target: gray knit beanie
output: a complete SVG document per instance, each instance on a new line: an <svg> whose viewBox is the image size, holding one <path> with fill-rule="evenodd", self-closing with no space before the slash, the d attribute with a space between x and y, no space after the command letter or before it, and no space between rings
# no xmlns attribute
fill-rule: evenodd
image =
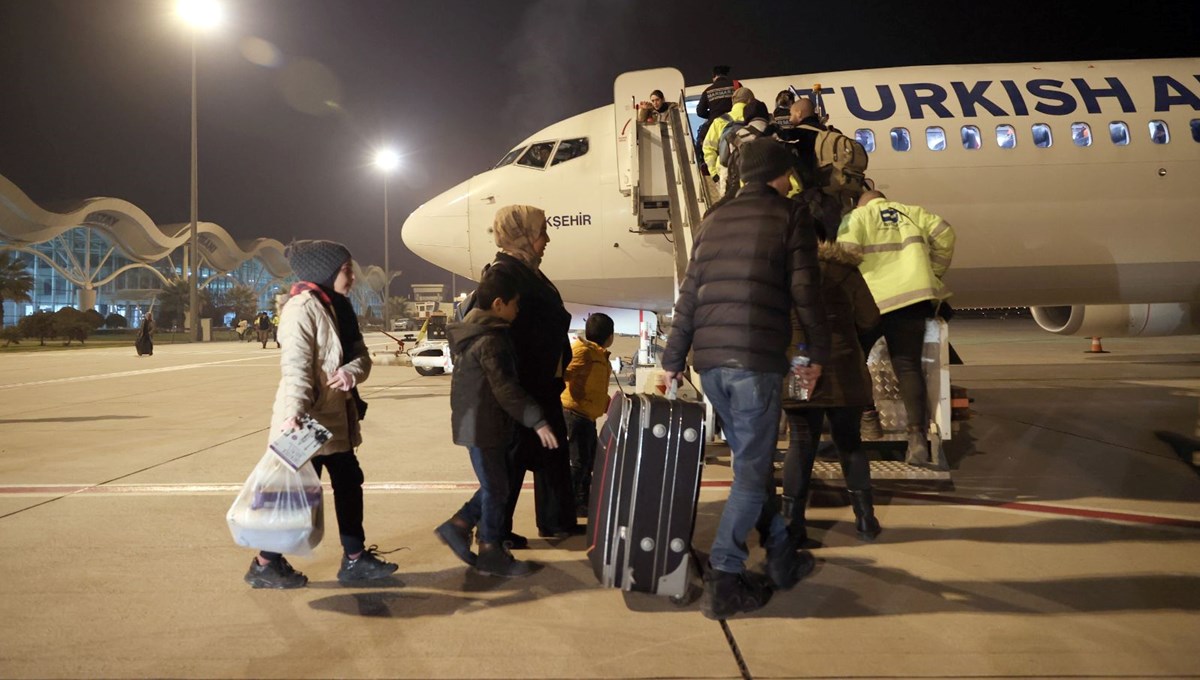
<svg viewBox="0 0 1200 680"><path fill-rule="evenodd" d="M285 255L299 280L312 282L327 287L332 287L340 269L351 257L349 250L340 243L324 240L293 241L285 250Z"/></svg>
<svg viewBox="0 0 1200 680"><path fill-rule="evenodd" d="M756 182L768 182L786 173L792 166L792 155L780 143L768 138L752 140L740 149L740 177L745 183Z"/></svg>

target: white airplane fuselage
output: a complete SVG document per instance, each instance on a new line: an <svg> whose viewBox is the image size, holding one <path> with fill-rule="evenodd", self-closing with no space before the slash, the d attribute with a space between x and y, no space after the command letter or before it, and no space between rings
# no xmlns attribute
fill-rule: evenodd
<svg viewBox="0 0 1200 680"><path fill-rule="evenodd" d="M849 135L870 129L876 146L869 154L868 177L892 200L919 205L942 216L956 228L957 246L947 283L958 307L1200 303L1200 58L1095 62L912 67L742 80L766 103L791 85L802 92L820 82L830 123ZM477 175L425 203L408 218L401 233L407 246L425 260L474 280L496 252L491 227L496 207L523 203L542 207L548 215L551 240L542 268L569 302L668 311L673 303L673 245L663 233L636 233L631 201L618 187L616 135L611 104L556 123L527 138L517 149L541 142L588 138L588 153L542 169L511 163ZM1049 125L1052 143L1045 149L1034 144L1033 125ZM1012 125L1017 143L1011 148L1000 147L997 126ZM912 140L908 151L894 150L891 132L906 129ZM926 143L928 127L944 131L944 149L934 150ZM980 148L965 148L963 126L978 128ZM1079 146L1073 124L1089 125L1090 146ZM1113 142L1110 124L1125 124L1128 144ZM1170 141L1156 144L1151 136L1161 128L1153 120L1165 124ZM686 89L689 98L704 90L699 86Z"/></svg>

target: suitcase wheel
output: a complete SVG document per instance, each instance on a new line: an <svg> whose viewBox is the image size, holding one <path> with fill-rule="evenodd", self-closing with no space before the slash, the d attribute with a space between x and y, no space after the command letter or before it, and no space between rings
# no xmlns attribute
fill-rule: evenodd
<svg viewBox="0 0 1200 680"><path fill-rule="evenodd" d="M703 588L694 583L689 583L685 592L681 595L669 597L669 601L678 607L686 607L697 601L703 595Z"/></svg>

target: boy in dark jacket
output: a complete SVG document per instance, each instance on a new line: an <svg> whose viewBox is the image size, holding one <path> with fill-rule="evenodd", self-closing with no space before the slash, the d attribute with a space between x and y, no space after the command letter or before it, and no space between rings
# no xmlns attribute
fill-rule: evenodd
<svg viewBox="0 0 1200 680"><path fill-rule="evenodd" d="M467 447L481 487L458 512L435 530L436 535L462 560L484 574L507 577L527 575L533 571L530 563L514 559L502 539L508 488L506 452L512 446L516 421L534 430L546 448L557 448L558 442L540 407L518 383L514 349L507 330L519 311L516 281L502 272L488 270L476 291L477 306L461 322L450 324L447 329L454 366L451 394L453 442ZM471 530L478 527L479 555L470 550Z"/></svg>

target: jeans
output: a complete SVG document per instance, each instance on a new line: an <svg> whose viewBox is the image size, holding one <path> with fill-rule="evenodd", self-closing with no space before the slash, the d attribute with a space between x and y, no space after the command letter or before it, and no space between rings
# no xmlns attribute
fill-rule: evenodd
<svg viewBox="0 0 1200 680"><path fill-rule="evenodd" d="M701 375L703 389L723 423L725 437L731 448L734 479L717 531L711 551L710 564L716 570L729 573L743 573L749 554L745 539L763 512L764 503L774 506L777 500L766 492L768 480L773 474L773 460L778 434L781 407L780 398L783 375L776 373L764 373L732 368L717 368L704 371ZM786 523L776 508L771 508L767 545L768 558L788 549Z"/></svg>
<svg viewBox="0 0 1200 680"><path fill-rule="evenodd" d="M472 526L477 527L478 541L485 544L497 544L503 541L506 535L504 526L505 514L505 506L509 493L509 484L507 468L507 447L482 448L472 446L468 448L471 462L481 486L468 502L458 511L458 516Z"/></svg>
<svg viewBox="0 0 1200 680"><path fill-rule="evenodd" d="M922 363L926 320L933 317L933 307L927 300L883 314L877 331L860 338L867 353L880 336L886 339L893 369L896 375L905 409L909 428L919 428L922 433L928 431L928 415L927 390Z"/></svg>
<svg viewBox="0 0 1200 680"><path fill-rule="evenodd" d="M365 548L365 533L363 525L364 507L362 486L365 478L356 455L352 450L332 454L317 456L311 460L316 473L320 477L324 468L329 470L341 543L345 555L361 553ZM263 551L259 554L268 559L277 559L279 554Z"/></svg>
<svg viewBox="0 0 1200 680"><path fill-rule="evenodd" d="M565 414L572 481L576 512L588 507L591 482L597 445L596 421L568 410Z"/></svg>

